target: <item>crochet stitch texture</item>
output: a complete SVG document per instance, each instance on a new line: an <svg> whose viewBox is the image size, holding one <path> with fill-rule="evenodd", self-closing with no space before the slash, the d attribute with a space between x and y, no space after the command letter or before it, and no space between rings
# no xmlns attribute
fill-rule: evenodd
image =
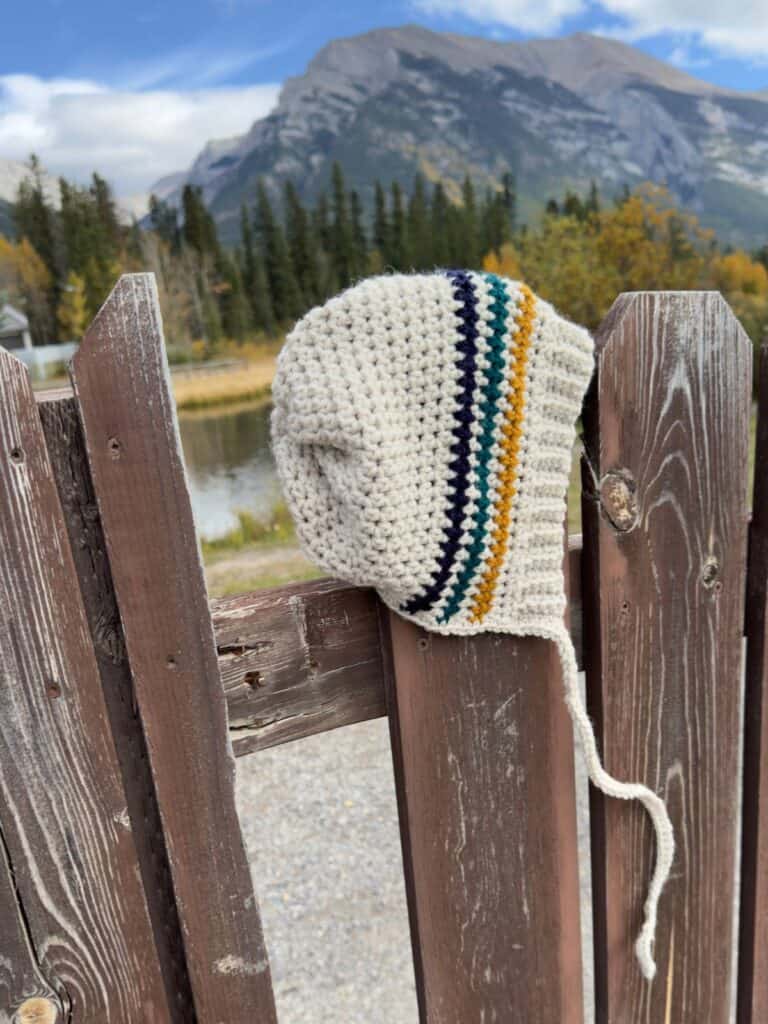
<svg viewBox="0 0 768 1024"><path fill-rule="evenodd" d="M644 975L654 977L652 949L658 899L669 872L675 847L664 802L645 786L618 782L603 769L579 691L575 655L564 621L563 528L575 424L593 368L593 343L587 331L563 319L524 284L491 274L452 270L427 274L379 276L364 281L306 315L294 328L279 356L273 391L272 437L279 475L302 545L312 560L326 571L358 585L375 587L386 605L429 630L447 634L473 634L488 631L541 636L556 642L562 660L566 701L585 754L590 777L608 795L641 801L652 816L657 836L657 860L636 950Z"/></svg>

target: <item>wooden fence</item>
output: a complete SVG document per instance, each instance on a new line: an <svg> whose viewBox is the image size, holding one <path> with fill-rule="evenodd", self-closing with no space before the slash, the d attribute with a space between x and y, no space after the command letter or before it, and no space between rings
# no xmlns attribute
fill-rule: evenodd
<svg viewBox="0 0 768 1024"><path fill-rule="evenodd" d="M267 953L234 805L234 757L365 719L389 715L420 1018L430 1024L583 1024L573 747L556 656L546 641L488 635L470 639L431 636L387 611L370 592L329 579L208 602L165 367L156 294L151 275L124 276L89 330L73 365L74 392L36 400L22 364L0 349L0 1023L12 1024L270 1024L276 1020ZM586 674L588 700L607 767L615 776L645 782L666 798L678 836L673 876L661 903L654 983L643 982L631 951L654 850L643 810L594 795L591 806L596 1008L600 1024L728 1024L764 1024L768 1016L768 639L768 358L763 359L751 530L748 491L752 372L750 343L719 294L640 293L620 296L597 337L597 372L585 413L583 539L572 537L566 559L572 631Z"/></svg>

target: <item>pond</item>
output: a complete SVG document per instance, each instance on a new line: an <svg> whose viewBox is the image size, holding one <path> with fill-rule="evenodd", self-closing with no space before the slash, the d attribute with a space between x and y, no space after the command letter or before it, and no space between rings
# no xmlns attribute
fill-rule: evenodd
<svg viewBox="0 0 768 1024"><path fill-rule="evenodd" d="M220 536L237 525L236 511L245 510L266 521L281 495L269 442L269 419L271 408L269 402L248 405L180 413L180 431L189 480L193 509L198 532L209 539Z"/></svg>

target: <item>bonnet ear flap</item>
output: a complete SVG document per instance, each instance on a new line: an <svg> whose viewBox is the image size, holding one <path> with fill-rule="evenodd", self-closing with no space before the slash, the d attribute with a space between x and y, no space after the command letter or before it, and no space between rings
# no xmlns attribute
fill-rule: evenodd
<svg viewBox="0 0 768 1024"><path fill-rule="evenodd" d="M659 899L670 874L675 852L674 832L665 803L657 794L643 784L622 782L616 779L605 770L598 752L594 731L583 702L578 679L578 668L573 643L565 623L561 629L553 630L549 637L557 647L562 667L565 702L583 751L589 777L593 784L607 796L623 800L636 800L643 804L651 819L655 831L656 847L656 860L644 907L644 921L635 943L635 952L643 976L650 981L656 975L656 965L653 954Z"/></svg>

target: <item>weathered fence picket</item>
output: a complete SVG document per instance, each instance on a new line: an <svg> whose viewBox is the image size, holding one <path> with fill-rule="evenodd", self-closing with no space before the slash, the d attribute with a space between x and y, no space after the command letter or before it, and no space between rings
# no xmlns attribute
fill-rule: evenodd
<svg viewBox="0 0 768 1024"><path fill-rule="evenodd" d="M151 274L123 276L86 335L73 364L73 378L138 705L142 717L199 1024L269 1024L275 1017L268 961L234 801L234 767L208 603L167 372L156 288Z"/></svg>
<svg viewBox="0 0 768 1024"><path fill-rule="evenodd" d="M620 778L643 782L665 797L676 830L677 849L673 873L662 901L655 953L660 977L651 987L644 981L631 954L653 856L652 834L642 809L593 796L593 873L595 900L597 1021L613 1024L665 1021L725 1024L731 1019L739 819L742 644L747 536L748 431L751 400L751 343L718 293L646 293L619 297L597 336L597 372L585 418L587 454L583 546L585 645L588 691L607 769Z"/></svg>
<svg viewBox="0 0 768 1024"><path fill-rule="evenodd" d="M438 1022L493 1021L517 1024L539 1021L579 1024L583 1021L582 976L573 745L570 722L563 703L559 660L553 647L543 640L494 636L480 646L468 638L433 636L387 611L386 655L390 722L412 940L421 1020Z"/></svg>
<svg viewBox="0 0 768 1024"><path fill-rule="evenodd" d="M737 1024L759 1024L768 1019L768 866L768 343L761 350L758 385L758 411L746 613L747 652L745 694L744 776L738 1007Z"/></svg>
<svg viewBox="0 0 768 1024"><path fill-rule="evenodd" d="M0 590L0 819L6 871L9 867L23 910L23 922L47 986L58 994L53 1024L65 1024L74 1007L82 1020L112 1022L169 1020L165 989L157 961L126 801L79 586L37 409L25 367L0 348ZM11 1020L20 1006L0 1005L0 1019Z"/></svg>
<svg viewBox="0 0 768 1024"><path fill-rule="evenodd" d="M233 757L389 713L421 1024L583 1023L573 750L557 658L545 641L485 635L469 639L429 635L385 610L373 592L328 579L207 602L164 362L156 295L149 275L123 277L86 336L74 367L75 392L50 394L36 407L24 369L0 349L0 1024L274 1024L276 1019L266 952L233 800ZM750 553L746 552L750 346L722 298L709 292L622 295L597 336L597 378L587 406L583 549L573 537L569 559L571 632L587 671L588 693L607 767L619 777L646 782L668 799L679 847L658 925L656 981L641 981L631 948L652 863L651 833L641 809L596 798L592 802L597 1022L604 1024L723 1024L730 1021L738 950L738 1024L768 1020L768 598L768 356L763 361ZM746 721L741 720L745 578L748 562ZM741 911L735 908L740 829L743 833ZM742 821L739 815L741 738L745 759Z"/></svg>
<svg viewBox="0 0 768 1024"><path fill-rule="evenodd" d="M77 406L73 397L39 403L39 413L83 599L120 768L130 822L139 824L132 829L159 962L163 974L174 1024L187 1024L194 1016L192 997L184 958L182 938L165 845L140 717L139 716L95 493L93 489Z"/></svg>

